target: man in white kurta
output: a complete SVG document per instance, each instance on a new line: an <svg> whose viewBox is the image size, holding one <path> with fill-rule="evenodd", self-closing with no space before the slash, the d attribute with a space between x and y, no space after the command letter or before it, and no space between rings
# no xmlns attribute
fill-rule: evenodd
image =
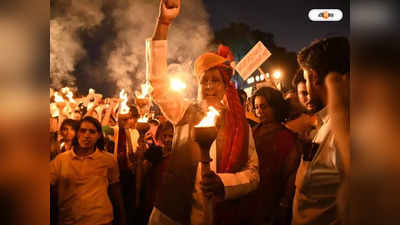
<svg viewBox="0 0 400 225"><path fill-rule="evenodd" d="M249 136L248 159L245 167L240 172L234 173L216 173L224 184L225 199L234 199L243 196L256 189L259 183L258 162L257 154L255 150L254 140L249 127ZM167 51L167 40L155 41L147 40L146 47L147 65L151 81L162 81L152 83L154 90L160 90L167 81L167 65L166 61ZM184 114L191 103L183 100L182 96L173 93L167 89L163 90L153 95L154 100L160 107L167 118L176 125L181 120ZM193 193L193 201L191 215L191 224L204 224L204 212L205 207L200 186L201 175L200 174L200 163L197 169ZM170 224L177 225L182 223L175 221L155 207L150 218L149 224L152 225ZM216 141L211 145L210 154L211 158L216 158ZM211 162L211 169L216 172L216 159ZM188 127L186 132L182 132L183 135L188 135L189 131L189 125L184 125ZM175 133L174 142L176 136Z"/></svg>

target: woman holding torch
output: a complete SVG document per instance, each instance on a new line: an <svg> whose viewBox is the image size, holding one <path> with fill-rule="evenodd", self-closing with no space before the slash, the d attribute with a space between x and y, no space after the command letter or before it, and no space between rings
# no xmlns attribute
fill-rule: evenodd
<svg viewBox="0 0 400 225"><path fill-rule="evenodd" d="M159 105L165 117L171 121L175 127L172 152L167 162L167 166L149 223L150 225L165 224L208 224L207 213L204 199L212 198L218 200L213 219L215 224L235 224L241 222L237 216L239 214L238 209L227 205L227 200L241 197L256 189L259 182L258 165L258 158L255 150L253 138L237 93L230 81L233 70L229 63L233 58L228 47L220 46L218 53L209 52L202 55L195 61L195 72L199 80L200 94L198 103L185 101L182 95L169 88L170 78L167 73L167 35L169 26L179 13L180 9L180 0L162 0L160 4L160 12L153 37L146 42L146 51L149 80L153 88L152 96L154 101ZM217 136L210 149L211 163L211 171L201 177L199 162L199 148L193 137L194 126L199 123L204 114L204 108L213 107L219 111L220 117L217 124Z"/></svg>

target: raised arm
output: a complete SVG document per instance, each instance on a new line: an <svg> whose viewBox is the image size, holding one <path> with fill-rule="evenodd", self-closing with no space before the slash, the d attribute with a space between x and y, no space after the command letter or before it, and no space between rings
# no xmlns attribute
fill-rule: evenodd
<svg viewBox="0 0 400 225"><path fill-rule="evenodd" d="M146 58L148 79L153 87L152 97L155 103L159 105L165 117L175 124L180 120L189 104L189 102L184 101L183 96L179 93L170 89L170 78L167 73L167 36L169 27L173 20L178 16L180 9L180 0L161 0L160 5L160 12L153 35L151 39L146 40Z"/></svg>
<svg viewBox="0 0 400 225"><path fill-rule="evenodd" d="M157 21L155 30L153 35L152 40L167 40L168 29L173 20L179 15L180 9L180 0L161 0L160 3L159 16Z"/></svg>

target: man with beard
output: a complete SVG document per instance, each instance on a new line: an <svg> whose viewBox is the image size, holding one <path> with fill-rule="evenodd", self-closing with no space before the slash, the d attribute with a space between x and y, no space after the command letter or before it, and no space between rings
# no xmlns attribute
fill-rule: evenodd
<svg viewBox="0 0 400 225"><path fill-rule="evenodd" d="M296 94L295 98L297 98L300 105L301 105L302 111L301 115L294 119L285 123L286 127L297 134L299 138L305 142L311 142L316 133L316 130L318 122L316 114L316 109L312 105L309 99L308 93L306 85L306 81L304 78L302 69L298 70L298 71L293 79L292 84L293 88L296 90Z"/></svg>
<svg viewBox="0 0 400 225"><path fill-rule="evenodd" d="M304 151L296 177L296 191L293 203L293 214L292 225L300 225L305 224L312 225L327 224L325 225L341 224L337 214L337 209L336 198L338 189L342 180L342 176L343 167L336 146L335 137L331 129L331 115L328 114L327 107L327 89L324 80L329 74L334 73L348 75L350 62L349 57L349 44L347 39L343 37L335 37L318 41L303 49L298 54L298 62L303 71L309 97L306 103L310 105L317 110L318 122L318 131L311 145Z"/></svg>

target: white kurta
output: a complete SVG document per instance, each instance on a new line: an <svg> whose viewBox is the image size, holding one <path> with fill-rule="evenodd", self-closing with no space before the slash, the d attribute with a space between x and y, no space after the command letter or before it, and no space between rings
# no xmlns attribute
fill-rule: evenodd
<svg viewBox="0 0 400 225"><path fill-rule="evenodd" d="M321 224L332 225L340 224L336 209L336 199L337 191L341 182L341 164L339 156L335 146L334 136L331 130L331 121L326 107L317 114L322 125L318 131L313 141L320 145L314 157L311 161L307 161L301 160L296 177L296 191L293 202L293 212L292 225L317 225Z"/></svg>

